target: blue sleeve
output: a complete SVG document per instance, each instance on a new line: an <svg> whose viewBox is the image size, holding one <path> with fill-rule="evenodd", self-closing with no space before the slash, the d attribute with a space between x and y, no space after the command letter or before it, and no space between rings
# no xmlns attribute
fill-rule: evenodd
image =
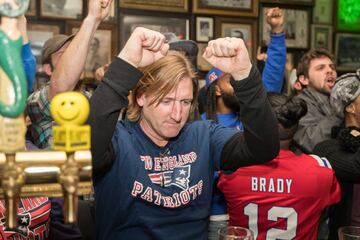
<svg viewBox="0 0 360 240"><path fill-rule="evenodd" d="M262 77L264 86L267 92L276 92L280 93L282 89L283 83L285 66L286 62L286 53L285 36L285 32L280 34L270 34L270 42L268 46L267 53L267 58L264 69Z"/></svg>
<svg viewBox="0 0 360 240"><path fill-rule="evenodd" d="M48 238L50 240L55 240L59 239L66 240L82 240L82 235L80 231L80 230L76 224L65 224L64 221L63 208L64 203L63 198L48 198L51 202L52 208L51 206L50 219L50 234Z"/></svg>
<svg viewBox="0 0 360 240"><path fill-rule="evenodd" d="M35 78L36 68L36 60L34 56L31 51L31 49L30 42L25 44L22 47L22 57L25 73L27 81L28 91L28 93L31 93L32 91Z"/></svg>

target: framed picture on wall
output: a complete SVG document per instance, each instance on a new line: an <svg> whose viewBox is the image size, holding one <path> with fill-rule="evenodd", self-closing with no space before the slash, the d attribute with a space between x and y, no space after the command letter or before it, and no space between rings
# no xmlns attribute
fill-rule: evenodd
<svg viewBox="0 0 360 240"><path fill-rule="evenodd" d="M209 71L211 68L212 67L211 64L206 61L202 56L207 46L207 43L198 43L198 49L197 62L197 66L200 71Z"/></svg>
<svg viewBox="0 0 360 240"><path fill-rule="evenodd" d="M81 0L40 0L40 16L43 17L55 18L70 19L81 19L83 15L83 1Z"/></svg>
<svg viewBox="0 0 360 240"><path fill-rule="evenodd" d="M311 48L325 48L331 52L332 52L332 34L333 32L332 27L331 25L327 25L313 24L312 27L312 34Z"/></svg>
<svg viewBox="0 0 360 240"><path fill-rule="evenodd" d="M122 17L120 32L121 31L121 48L125 43L132 33L136 27L143 27L163 33L167 32L171 32L175 34L180 40L185 39L189 39L189 20L186 18L177 18L165 17L153 16L137 15L123 14Z"/></svg>
<svg viewBox="0 0 360 240"><path fill-rule="evenodd" d="M291 9L287 8L283 8L284 16L286 20L284 25L286 36L286 44L288 48L309 48L309 28L310 14L309 10ZM271 28L266 22L265 16L265 12L267 8L262 8L260 19L260 24L261 28L260 30L261 42L266 45L269 43L270 37L270 32Z"/></svg>
<svg viewBox="0 0 360 240"><path fill-rule="evenodd" d="M85 66L85 78L93 78L95 73L96 69L110 62L112 58L116 53L117 49L116 44L117 43L116 38L117 34L116 33L116 29L115 25L111 24L102 23L97 29L91 42L90 47L86 61ZM80 28L81 22L69 21L66 28L68 34L72 34L77 32Z"/></svg>
<svg viewBox="0 0 360 240"><path fill-rule="evenodd" d="M314 0L265 0L261 0L261 2L266 3L283 4L299 5L310 6L314 4ZM315 0L316 1L318 0Z"/></svg>
<svg viewBox="0 0 360 240"><path fill-rule="evenodd" d="M360 9L360 3L359 1L347 0L338 0L337 3L337 19L336 26L337 30L342 31L360 32L360 13L359 15Z"/></svg>
<svg viewBox="0 0 360 240"><path fill-rule="evenodd" d="M112 5L111 3L109 14L105 19L104 21L116 21L117 19L117 0L113 0Z"/></svg>
<svg viewBox="0 0 360 240"><path fill-rule="evenodd" d="M49 22L38 22L34 23L27 23L27 26L29 39L31 43L31 49L36 59L37 68L37 72L42 72L42 57L41 55L43 46L46 41L51 38L63 32L63 26L59 23L60 24Z"/></svg>
<svg viewBox="0 0 360 240"><path fill-rule="evenodd" d="M359 68L360 66L360 35L358 34L344 33L337 33L336 35L335 48L335 56L337 68L338 70L342 70L353 71Z"/></svg>
<svg viewBox="0 0 360 240"><path fill-rule="evenodd" d="M222 15L241 16L249 16L256 17L258 14L258 10L259 0L193 0L193 13L212 14Z"/></svg>
<svg viewBox="0 0 360 240"><path fill-rule="evenodd" d="M333 4L334 6L333 0L316 0L315 2L315 6L313 10L313 22L315 23L330 24L330 26L333 22Z"/></svg>
<svg viewBox="0 0 360 240"><path fill-rule="evenodd" d="M26 11L26 16L36 16L36 0L30 0L29 2L29 6L27 12Z"/></svg>
<svg viewBox="0 0 360 240"><path fill-rule="evenodd" d="M120 0L120 7L123 8L143 9L146 10L166 11L181 12L187 12L188 10L188 0Z"/></svg>
<svg viewBox="0 0 360 240"><path fill-rule="evenodd" d="M212 39L213 39L214 29L214 19L210 17L196 17L196 41L201 42L207 42Z"/></svg>
<svg viewBox="0 0 360 240"><path fill-rule="evenodd" d="M217 31L216 33L216 37L237 37L243 39L247 48L248 48L249 54L251 58L255 57L255 53L257 46L257 40L256 36L257 30L257 24L256 19L252 20L253 19L243 19L223 18L216 18L216 27Z"/></svg>

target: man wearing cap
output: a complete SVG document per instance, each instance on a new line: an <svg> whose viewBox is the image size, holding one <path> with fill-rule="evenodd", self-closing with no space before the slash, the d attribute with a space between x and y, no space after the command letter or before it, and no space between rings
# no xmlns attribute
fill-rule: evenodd
<svg viewBox="0 0 360 240"><path fill-rule="evenodd" d="M112 0L106 0L102 1L94 0L89 0L89 11L80 28L76 35L67 36L63 35L58 35L48 40L45 44L42 53L42 60L45 73L50 76L50 82L40 89L29 96L28 101L27 110L32 123L30 130L34 142L38 147L43 149L51 147L51 140L52 134L51 129L53 122L50 112L50 102L55 95L63 92L76 90L77 83L84 68L91 41L97 28L101 22L108 14Z"/></svg>
<svg viewBox="0 0 360 240"><path fill-rule="evenodd" d="M211 119L227 127L231 127L243 131L243 126L240 117L240 105L233 88L230 83L231 76L222 72L218 69L213 67L206 76L207 100L205 111L201 116L202 120ZM267 10L266 15L267 22L271 27L271 40L267 52L268 56L263 73L263 84L267 92L280 92L283 84L283 77L286 59L286 54L285 35L283 27L284 19L282 10L278 8L272 8ZM215 186L212 201L212 213L210 217L209 235L209 239L218 239L217 232L216 232L220 225L226 224L229 218L227 213L226 202L222 193ZM215 171L214 176L215 182L214 187L218 180L218 172Z"/></svg>
<svg viewBox="0 0 360 240"><path fill-rule="evenodd" d="M299 122L298 128L294 138L295 143L299 146L304 153L311 153L316 144L325 140L330 139L332 127L337 125L341 122L341 118L335 114L333 109L330 105L329 97L336 80L337 75L332 56L326 49L313 49L304 54L297 67L297 71L298 81L302 84L303 88L297 96L306 101L308 108L308 112Z"/></svg>
<svg viewBox="0 0 360 240"><path fill-rule="evenodd" d="M330 229L329 239L338 239L337 233L338 227L351 225L356 226L360 226L360 195L360 160L359 156L360 142L360 69L355 73L349 73L342 76L337 79L336 83L331 92L330 99L330 103L336 114L345 121L340 125L333 128L332 139L327 140L316 145L314 150L315 154L328 159L335 172L336 176L340 183L342 191L342 199L340 203L334 206L330 212L329 231Z"/></svg>

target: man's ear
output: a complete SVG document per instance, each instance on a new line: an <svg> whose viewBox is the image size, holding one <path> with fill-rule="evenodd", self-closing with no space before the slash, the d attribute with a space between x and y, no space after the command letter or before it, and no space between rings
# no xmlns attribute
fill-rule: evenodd
<svg viewBox="0 0 360 240"><path fill-rule="evenodd" d="M216 97L221 96L222 91L221 90L220 88L216 83L215 88L215 96L218 96Z"/></svg>
<svg viewBox="0 0 360 240"><path fill-rule="evenodd" d="M301 84L305 86L309 85L309 79L304 76L305 75L300 75L298 78L298 80Z"/></svg>
<svg viewBox="0 0 360 240"><path fill-rule="evenodd" d="M53 75L52 74L52 69L50 65L51 64L45 63L47 64L43 64L43 71L49 76Z"/></svg>
<svg viewBox="0 0 360 240"><path fill-rule="evenodd" d="M145 105L146 99L145 94L141 94L141 95L136 97L137 104L141 107L143 107Z"/></svg>
<svg viewBox="0 0 360 240"><path fill-rule="evenodd" d="M293 88L298 91L301 91L302 89L302 84L301 86L300 82L296 81L293 85Z"/></svg>
<svg viewBox="0 0 360 240"><path fill-rule="evenodd" d="M353 103L351 103L345 107L345 111L348 113L355 113L355 107Z"/></svg>

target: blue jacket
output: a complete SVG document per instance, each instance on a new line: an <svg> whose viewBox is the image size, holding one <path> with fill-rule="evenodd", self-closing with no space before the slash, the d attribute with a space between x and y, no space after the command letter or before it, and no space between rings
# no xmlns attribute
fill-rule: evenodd
<svg viewBox="0 0 360 240"><path fill-rule="evenodd" d="M270 34L270 42L268 46L267 53L267 58L262 76L264 86L267 92L275 92L280 93L283 87L284 73L286 61L286 53L285 36L285 32L280 34Z"/></svg>
<svg viewBox="0 0 360 240"><path fill-rule="evenodd" d="M31 47L30 42L25 44L22 47L22 59L25 73L27 82L28 89L28 93L32 93L35 78L36 68L36 60L34 56L31 51Z"/></svg>

